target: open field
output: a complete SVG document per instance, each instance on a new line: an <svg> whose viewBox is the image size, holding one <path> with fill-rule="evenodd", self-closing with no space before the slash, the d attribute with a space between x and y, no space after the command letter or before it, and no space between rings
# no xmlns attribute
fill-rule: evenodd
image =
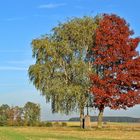
<svg viewBox="0 0 140 140"><path fill-rule="evenodd" d="M140 140L140 124L136 124L118 123L109 123L105 124L103 129L101 130L97 129L94 127L89 130L82 130L78 127L76 127L80 124L76 122L69 122L68 125L70 126L66 127L0 127L0 140ZM94 122L92 125L96 125Z"/></svg>

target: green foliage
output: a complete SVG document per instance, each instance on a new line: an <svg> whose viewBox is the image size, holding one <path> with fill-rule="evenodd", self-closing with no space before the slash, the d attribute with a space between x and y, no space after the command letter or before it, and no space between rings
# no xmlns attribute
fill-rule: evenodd
<svg viewBox="0 0 140 140"><path fill-rule="evenodd" d="M44 125L47 127L52 127L53 125L53 123L52 122L48 122Z"/></svg>
<svg viewBox="0 0 140 140"><path fill-rule="evenodd" d="M10 107L6 104L4 104L0 106L0 126L4 126L7 125L9 117L8 113L10 109Z"/></svg>
<svg viewBox="0 0 140 140"><path fill-rule="evenodd" d="M46 99L46 101L51 101L52 107L52 112L59 112L63 113L68 114L72 111L77 110L83 111L86 104L88 100L88 96L87 96L90 85L89 75L93 72L91 61L93 61L89 56L94 40L93 41L94 32L98 25L97 18L87 17L81 18L75 18L68 21L64 23L60 23L57 27L53 28L53 32L51 35L33 40L32 43L33 56L36 60L35 64L29 67L29 75L30 81L32 81L34 85L41 93Z"/></svg>
<svg viewBox="0 0 140 140"><path fill-rule="evenodd" d="M46 123L44 122L39 122L37 126L41 127L45 127Z"/></svg>
<svg viewBox="0 0 140 140"><path fill-rule="evenodd" d="M33 126L38 124L40 120L40 106L37 104L31 102L27 102L24 107L24 117L25 125Z"/></svg>
<svg viewBox="0 0 140 140"><path fill-rule="evenodd" d="M39 124L40 120L40 106L37 104L29 102L28 101L24 107L14 106L11 107L6 104L1 105L0 108L0 126L17 126L30 125L35 126Z"/></svg>
<svg viewBox="0 0 140 140"><path fill-rule="evenodd" d="M64 127L68 126L66 122L62 122L62 127Z"/></svg>
<svg viewBox="0 0 140 140"><path fill-rule="evenodd" d="M59 122L54 122L53 125L55 127L60 127L61 125L61 123Z"/></svg>

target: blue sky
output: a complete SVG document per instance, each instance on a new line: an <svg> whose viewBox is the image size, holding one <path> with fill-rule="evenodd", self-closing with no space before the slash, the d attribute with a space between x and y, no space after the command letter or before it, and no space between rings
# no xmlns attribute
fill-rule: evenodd
<svg viewBox="0 0 140 140"><path fill-rule="evenodd" d="M75 17L90 16L94 16L101 13L114 13L126 19L132 29L134 30L135 34L134 36L140 36L140 14L140 1L138 0L75 0L1 0L0 3L0 80L0 104L6 103L10 105L24 105L28 101L32 101L38 103L40 103L43 111L42 115L44 119L58 119L69 118L70 116L68 116L57 114L52 116L50 109L50 105L46 103L44 97L40 96L40 95L29 81L27 71L29 65L33 64L31 45L32 39L39 37L51 32L49 31L60 22L64 22L68 18ZM138 117L140 116L140 106L137 106L127 111L111 111L107 108L104 115L118 115ZM91 115L97 115L97 111L93 111ZM75 116L76 114L74 112L71 116Z"/></svg>

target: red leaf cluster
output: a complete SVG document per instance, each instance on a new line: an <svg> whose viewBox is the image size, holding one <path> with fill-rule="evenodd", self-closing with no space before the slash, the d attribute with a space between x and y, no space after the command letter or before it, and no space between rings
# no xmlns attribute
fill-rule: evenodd
<svg viewBox="0 0 140 140"><path fill-rule="evenodd" d="M131 38L131 35L133 35L133 31L130 30L128 25L125 20L115 15L109 15L105 14L99 23L99 26L96 31L95 43L92 49L93 53L92 57L96 60L92 63L96 70L95 74L91 75L91 79L92 83L91 92L93 93L94 97L94 105L99 109L101 109L105 107L109 107L112 109L118 109L122 108L125 109L133 106L140 103L140 57L136 49L138 46L139 41L140 43L140 38Z"/></svg>

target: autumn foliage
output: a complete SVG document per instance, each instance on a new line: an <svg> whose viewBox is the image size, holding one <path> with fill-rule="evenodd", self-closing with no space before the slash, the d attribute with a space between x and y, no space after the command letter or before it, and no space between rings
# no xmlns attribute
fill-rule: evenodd
<svg viewBox="0 0 140 140"><path fill-rule="evenodd" d="M92 82L92 86L91 90L94 96L94 103L95 107L99 109L99 111L104 110L105 107L108 107L112 109L126 109L140 103L140 57L136 49L138 46L139 41L140 43L140 38L132 38L130 37L134 34L132 30L130 30L129 26L124 19L123 19L118 16L105 14L102 19L99 23L99 26L96 31L95 39L95 43L92 48L94 61L93 65L95 68L95 73L91 77Z"/></svg>

